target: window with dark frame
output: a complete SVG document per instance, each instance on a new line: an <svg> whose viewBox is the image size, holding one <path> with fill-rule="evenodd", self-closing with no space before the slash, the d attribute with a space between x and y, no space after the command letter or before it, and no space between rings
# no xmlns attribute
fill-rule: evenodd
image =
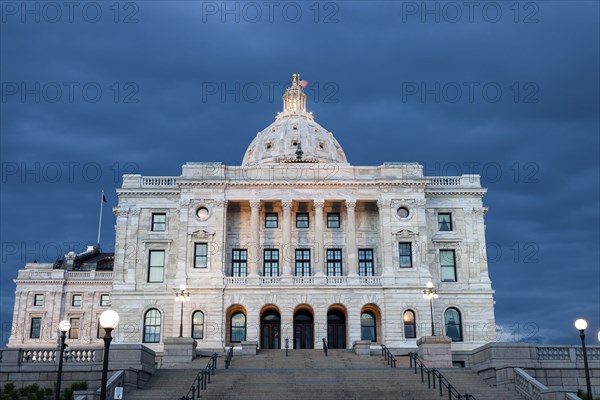
<svg viewBox="0 0 600 400"><path fill-rule="evenodd" d="M366 311L361 314L361 340L367 340L372 342L376 342L376 320L374 315L371 311Z"/></svg>
<svg viewBox="0 0 600 400"><path fill-rule="evenodd" d="M440 250L439 257L440 255L440 260L441 282L456 282L456 275L455 250Z"/></svg>
<svg viewBox="0 0 600 400"><path fill-rule="evenodd" d="M247 275L247 249L232 249L232 276L242 277Z"/></svg>
<svg viewBox="0 0 600 400"><path fill-rule="evenodd" d="M73 294L72 296L72 300L71 305L74 307L81 307L82 303L82 294Z"/></svg>
<svg viewBox="0 0 600 400"><path fill-rule="evenodd" d="M374 276L373 250L374 249L358 249L358 254L359 276Z"/></svg>
<svg viewBox="0 0 600 400"><path fill-rule="evenodd" d="M44 305L44 294L35 294L34 297L34 301L33 305L39 307L45 306Z"/></svg>
<svg viewBox="0 0 600 400"><path fill-rule="evenodd" d="M70 318L70 327L68 335L69 340L70 339L78 339L79 337L80 323L80 318Z"/></svg>
<svg viewBox="0 0 600 400"><path fill-rule="evenodd" d="M451 213L438 213L438 230L441 231L451 231L453 230L452 221L452 217Z"/></svg>
<svg viewBox="0 0 600 400"><path fill-rule="evenodd" d="M300 212L296 214L296 228L309 228L309 213Z"/></svg>
<svg viewBox="0 0 600 400"><path fill-rule="evenodd" d="M192 338L195 339L203 339L204 329L204 313L201 311L195 311L192 316Z"/></svg>
<svg viewBox="0 0 600 400"><path fill-rule="evenodd" d="M401 242L403 243L399 243L399 263L401 268L410 268L413 266L412 261L412 244L408 242Z"/></svg>
<svg viewBox="0 0 600 400"><path fill-rule="evenodd" d="M208 244L206 243L195 243L194 250L194 268L207 268L207 256Z"/></svg>
<svg viewBox="0 0 600 400"><path fill-rule="evenodd" d="M404 329L404 337L408 339L411 338L416 338L416 320L414 311L410 310L406 310L404 313L403 317Z"/></svg>
<svg viewBox="0 0 600 400"><path fill-rule="evenodd" d="M275 249L264 249L263 258L263 276L279 276L279 250Z"/></svg>
<svg viewBox="0 0 600 400"><path fill-rule="evenodd" d="M164 250L149 250L148 275L148 283L162 283L164 280L165 253Z"/></svg>
<svg viewBox="0 0 600 400"><path fill-rule="evenodd" d="M463 341L462 327L461 316L460 312L456 308L452 307L447 309L444 313L445 331L446 336L450 337L454 342L458 342Z"/></svg>
<svg viewBox="0 0 600 400"><path fill-rule="evenodd" d="M102 338L104 337L106 333L105 329L101 326L99 316L97 319L97 338Z"/></svg>
<svg viewBox="0 0 600 400"><path fill-rule="evenodd" d="M238 311L232 315L230 325L230 338L232 343L238 343L246 340L246 317L243 312Z"/></svg>
<svg viewBox="0 0 600 400"><path fill-rule="evenodd" d="M151 309L146 312L144 316L143 337L143 343L160 343L161 325L161 314L159 310L155 309Z"/></svg>
<svg viewBox="0 0 600 400"><path fill-rule="evenodd" d="M295 276L311 276L311 272L310 249L295 249Z"/></svg>
<svg viewBox="0 0 600 400"><path fill-rule="evenodd" d="M152 225L151 230L157 232L165 232L166 230L166 213L153 213L152 216Z"/></svg>
<svg viewBox="0 0 600 400"><path fill-rule="evenodd" d="M35 339L39 339L41 336L41 317L33 317L31 319L30 338Z"/></svg>
<svg viewBox="0 0 600 400"><path fill-rule="evenodd" d="M342 276L342 249L327 249L326 253L327 259L327 276Z"/></svg>
<svg viewBox="0 0 600 400"><path fill-rule="evenodd" d="M100 297L100 306L110 306L110 295L108 294L101 294Z"/></svg>
<svg viewBox="0 0 600 400"><path fill-rule="evenodd" d="M340 228L340 214L338 213L327 213L327 228Z"/></svg>
<svg viewBox="0 0 600 400"><path fill-rule="evenodd" d="M265 228L277 228L278 226L278 214L269 212L270 213L265 213Z"/></svg>

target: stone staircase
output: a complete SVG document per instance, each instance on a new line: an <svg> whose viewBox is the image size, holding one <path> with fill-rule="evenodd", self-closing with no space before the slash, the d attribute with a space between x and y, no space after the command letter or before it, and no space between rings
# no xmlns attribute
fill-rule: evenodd
<svg viewBox="0 0 600 400"><path fill-rule="evenodd" d="M218 369L206 391L202 391L201 399L235 399L260 400L283 398L287 400L300 399L328 400L333 399L407 399L436 400L448 398L444 389L444 397L439 397L439 390L429 389L409 367L409 357L397 357L397 369L391 369L380 356L365 357L356 355L350 350L329 350L329 356L325 357L322 350L290 350L288 358L283 350L262 350L255 356L234 356L230 369L224 370L223 358L218 359ZM127 394L127 400L142 400L149 399L176 400L187 393L199 369L205 366L209 358L203 358L193 362L196 369L160 369L145 388ZM522 399L516 392L490 387L472 371L463 369L449 369L441 371L462 395L466 392L475 396L477 400L501 400Z"/></svg>

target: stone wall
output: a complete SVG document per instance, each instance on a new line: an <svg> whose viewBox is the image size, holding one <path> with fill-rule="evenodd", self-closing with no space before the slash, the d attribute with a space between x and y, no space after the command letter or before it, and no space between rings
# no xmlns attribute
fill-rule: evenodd
<svg viewBox="0 0 600 400"><path fill-rule="evenodd" d="M53 387L57 379L58 368L57 349L20 349L10 348L2 350L0 366L0 386L10 382L14 383L18 388L36 383L42 387ZM109 365L109 374L115 371L123 371L126 386L141 387L147 382L155 371L155 353L145 346L137 344L116 344L111 346ZM63 389L76 382L86 381L90 389L96 388L100 386L104 353L104 348L82 348L78 349L71 349L63 364L62 385Z"/></svg>

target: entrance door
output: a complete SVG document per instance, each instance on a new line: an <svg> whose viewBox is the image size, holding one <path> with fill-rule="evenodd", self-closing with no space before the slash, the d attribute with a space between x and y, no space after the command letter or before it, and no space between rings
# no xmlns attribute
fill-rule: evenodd
<svg viewBox="0 0 600 400"><path fill-rule="evenodd" d="M328 312L327 319L327 343L329 348L336 349L342 349L346 348L345 323L345 315L341 311L337 310L332 310Z"/></svg>
<svg viewBox="0 0 600 400"><path fill-rule="evenodd" d="M261 349L281 349L280 342L280 316L278 312L274 310L269 310L264 313L261 320Z"/></svg>
<svg viewBox="0 0 600 400"><path fill-rule="evenodd" d="M313 318L311 313L307 310L301 310L296 312L294 316L294 340L293 349L312 349L314 344L313 333Z"/></svg>

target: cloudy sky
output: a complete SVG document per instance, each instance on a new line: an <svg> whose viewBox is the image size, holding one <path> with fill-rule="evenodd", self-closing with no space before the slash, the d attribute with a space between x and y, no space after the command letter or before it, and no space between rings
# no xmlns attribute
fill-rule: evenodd
<svg viewBox="0 0 600 400"><path fill-rule="evenodd" d="M218 161L238 166L249 143L281 110L281 95L293 72L308 80L308 107L319 123L334 133L352 165L376 165L390 161L413 161L423 163L427 175L482 174L482 184L490 190L485 199L490 274L496 294L496 314L501 340L575 344L579 339L572 322L579 317L588 319L593 336L600 328L599 177L599 3L594 1L469 2L277 1L267 2L140 1L136 2L0 2L1 140L1 346L10 333L16 272L28 261L51 261L70 250L81 251L96 239L100 191L105 190L109 206L115 206L122 173L177 176L186 161ZM114 217L106 207L102 241L103 250L114 250Z"/></svg>

